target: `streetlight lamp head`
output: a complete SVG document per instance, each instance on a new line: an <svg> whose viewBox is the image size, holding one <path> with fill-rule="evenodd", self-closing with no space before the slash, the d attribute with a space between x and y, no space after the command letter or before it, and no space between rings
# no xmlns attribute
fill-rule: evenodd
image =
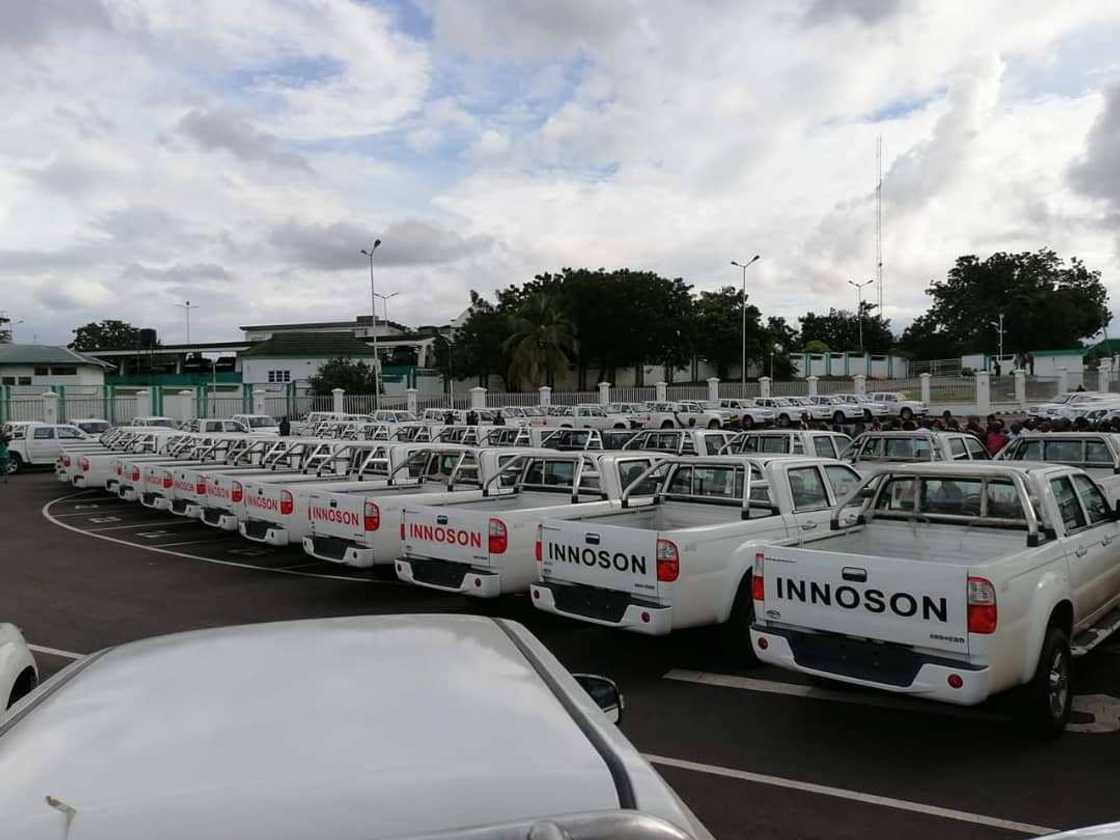
<svg viewBox="0 0 1120 840"><path fill-rule="evenodd" d="M373 244L373 249L374 249L378 248L381 244L381 240L380 239L376 239Z"/></svg>

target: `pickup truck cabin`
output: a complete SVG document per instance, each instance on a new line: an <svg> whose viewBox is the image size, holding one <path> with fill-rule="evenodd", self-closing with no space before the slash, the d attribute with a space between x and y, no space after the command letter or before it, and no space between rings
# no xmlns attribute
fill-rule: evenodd
<svg viewBox="0 0 1120 840"><path fill-rule="evenodd" d="M761 660L786 668L839 681L961 705L974 705L999 692L1022 687L1019 708L1044 736L1059 734L1070 717L1070 658L1095 648L1120 625L1120 521L1097 484L1081 470L1063 465L963 462L898 465L865 480L852 494L865 500L857 525L846 526L834 510L830 532L801 546L769 544L755 546L753 649Z"/></svg>
<svg viewBox="0 0 1120 840"><path fill-rule="evenodd" d="M846 453L853 440L847 435L835 432L806 430L768 430L760 431L742 432L731 438L718 454L779 454L812 455L829 458L840 458Z"/></svg>
<svg viewBox="0 0 1120 840"><path fill-rule="evenodd" d="M629 439L622 447L626 450L646 451L677 455L717 455L733 436L730 432L701 429L665 429L657 431L643 431Z"/></svg>
<svg viewBox="0 0 1120 840"><path fill-rule="evenodd" d="M1120 498L1120 436L1108 433L1040 433L1026 432L1005 446L996 457L994 461L1023 462L1033 462L1065 465L1078 467L1094 478L1112 505Z"/></svg>
<svg viewBox="0 0 1120 840"><path fill-rule="evenodd" d="M853 441L845 457L858 471L868 473L881 470L885 465L912 462L963 461L988 461L990 457L984 447L976 437L967 433L919 430L898 432L867 432L860 435Z"/></svg>
<svg viewBox="0 0 1120 840"><path fill-rule="evenodd" d="M752 612L750 577L754 562L753 542L796 543L829 525L832 507L859 485L860 478L850 467L834 459L754 456L722 456L669 459L636 478L623 496L621 509L543 521L540 530L540 577L531 587L533 607L583 621L658 636L686 627L725 624L736 656L750 656L746 643ZM653 497L647 504L632 498L640 494Z"/></svg>

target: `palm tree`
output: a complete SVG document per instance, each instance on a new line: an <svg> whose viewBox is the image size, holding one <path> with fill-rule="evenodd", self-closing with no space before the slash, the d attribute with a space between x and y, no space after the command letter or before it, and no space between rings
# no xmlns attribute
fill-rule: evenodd
<svg viewBox="0 0 1120 840"><path fill-rule="evenodd" d="M547 378L566 368L571 354L575 353L575 342L569 318L546 293L538 293L526 301L511 321L512 333L504 342L503 348L510 358L509 381L515 388L536 387L546 384Z"/></svg>

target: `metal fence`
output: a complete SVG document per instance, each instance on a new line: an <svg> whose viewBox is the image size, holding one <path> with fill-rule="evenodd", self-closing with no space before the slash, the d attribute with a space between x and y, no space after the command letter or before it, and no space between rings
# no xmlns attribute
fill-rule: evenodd
<svg viewBox="0 0 1120 840"><path fill-rule="evenodd" d="M808 395L808 382L805 380L794 380L790 381L776 381L771 383L771 395L776 397L797 396L804 396Z"/></svg>
<svg viewBox="0 0 1120 840"><path fill-rule="evenodd" d="M639 403L656 399L656 387L628 387L612 388L610 391L611 402Z"/></svg>
<svg viewBox="0 0 1120 840"><path fill-rule="evenodd" d="M1058 392L1058 381L1056 377L1027 377L1025 382L1026 388L1026 398L1028 402L1043 402L1054 398Z"/></svg>

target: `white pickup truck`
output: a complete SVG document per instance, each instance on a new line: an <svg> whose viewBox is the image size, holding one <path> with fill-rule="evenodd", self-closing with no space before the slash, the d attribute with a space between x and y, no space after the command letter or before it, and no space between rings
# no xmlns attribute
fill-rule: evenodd
<svg viewBox="0 0 1120 840"><path fill-rule="evenodd" d="M187 435L170 439L159 448L163 451L157 458L144 455L121 455L115 459L116 484L114 492L125 501L140 500L145 506L166 510L169 506L156 501L168 498L174 487L173 470L204 467L212 467L235 463L246 452L252 453L259 450L253 447L254 440L241 433L225 433L220 435Z"/></svg>
<svg viewBox="0 0 1120 840"><path fill-rule="evenodd" d="M649 429L695 428L719 429L726 425L732 424L736 419L736 414L733 410L721 408L706 409L698 401L664 402L653 401L646 403L649 411L649 417L644 426Z"/></svg>
<svg viewBox="0 0 1120 840"><path fill-rule="evenodd" d="M11 424L11 439L8 445L8 472L13 475L28 466L52 465L58 456L62 454L64 443L94 440L77 427L66 424L50 424L37 422Z"/></svg>
<svg viewBox="0 0 1120 840"><path fill-rule="evenodd" d="M122 474L121 460L127 458L156 461L174 458L181 448L187 446L192 436L177 431L160 429L156 430L121 430L105 451L77 454L67 465L65 455L62 460L62 468L67 479L75 487L107 490L115 494Z"/></svg>
<svg viewBox="0 0 1120 840"><path fill-rule="evenodd" d="M651 430L640 432L625 442L622 448L628 451L652 451L677 455L716 455L732 438L735 433L702 428L684 429L675 429Z"/></svg>
<svg viewBox="0 0 1120 840"><path fill-rule="evenodd" d="M734 436L717 454L778 454L811 455L829 458L838 458L843 456L851 444L851 438L847 435L835 432L806 430L768 430L762 431L743 432Z"/></svg>
<svg viewBox="0 0 1120 840"><path fill-rule="evenodd" d="M845 457L860 473L869 474L879 471L893 464L913 462L962 461L985 461L991 459L986 450L976 437L967 433L924 430L893 432L867 432L858 436L852 443Z"/></svg>
<svg viewBox="0 0 1120 840"><path fill-rule="evenodd" d="M753 542L799 542L805 536L828 527L832 507L861 480L851 467L829 458L718 456L666 461L649 471L623 497L623 509L543 522L540 529L540 580L531 587L533 605L538 609L592 623L653 635L693 626L725 624L737 655L749 654L746 643L752 615L750 576L754 560ZM651 504L634 504L630 499L639 489L654 496Z"/></svg>
<svg viewBox="0 0 1120 840"><path fill-rule="evenodd" d="M772 409L759 404L754 399L740 398L726 398L718 400L721 411L730 412L733 418L732 424L744 429L750 429L757 425L768 425L773 423L776 415Z"/></svg>
<svg viewBox="0 0 1120 840"><path fill-rule="evenodd" d="M311 536L312 519L309 512L311 495L330 494L334 500L345 494L367 495L386 485L388 477L409 460L435 451L458 454L466 450L462 447L427 444L400 444L380 442L354 442L337 450L329 456L332 465L324 470L325 462L312 474L296 476L277 474L242 478L243 502L235 510L240 534L249 540L280 546L292 544L302 546L304 537ZM423 464L415 462L409 464L409 477L423 468ZM440 485L447 485L445 475Z"/></svg>
<svg viewBox="0 0 1120 840"><path fill-rule="evenodd" d="M316 558L362 568L378 565L389 568L399 554L401 541L401 510L407 504L432 502L447 499L476 499L482 496L481 484L498 475L507 463L523 454L542 450L506 448L473 450L467 447L427 444L401 448L408 455L403 459L391 449L390 460L396 462L381 486L370 486L362 492L311 492L308 498L308 515L312 532L302 539L305 553ZM498 483L512 484L513 476L503 476Z"/></svg>
<svg viewBox="0 0 1120 840"><path fill-rule="evenodd" d="M904 421L912 419L916 416L924 416L928 414L928 406L922 401L909 398L902 392L880 392L867 393L868 398L874 402L885 405L891 412L896 414Z"/></svg>
<svg viewBox="0 0 1120 840"><path fill-rule="evenodd" d="M815 395L802 398L816 410L822 413L828 419L835 423L841 424L854 421L862 421L865 417L865 411L862 405L857 402L849 402L838 399L833 395Z"/></svg>
<svg viewBox="0 0 1120 840"><path fill-rule="evenodd" d="M657 461L657 455L605 453L585 454L540 453L508 464L506 474L517 475L512 491L479 499L406 505L401 518L403 539L401 556L395 564L398 578L420 586L484 598L526 591L538 575L534 551L540 521L619 509L623 490ZM496 485L499 476L492 477L483 487L484 492Z"/></svg>
<svg viewBox="0 0 1120 840"><path fill-rule="evenodd" d="M1026 461L1080 467L1095 480L1113 505L1120 497L1120 436L1111 433L1069 432L1038 433L1025 432L1004 447L993 460L1000 461L1021 462Z"/></svg>
<svg viewBox="0 0 1120 840"><path fill-rule="evenodd" d="M803 546L763 545L755 547L753 648L760 659L792 670L864 686L962 705L974 705L999 692L1021 687L1020 708L1042 734L1055 735L1065 727L1071 710L1071 657L1088 652L1120 625L1120 522L1096 483L1081 470L1067 466L960 463L904 465L865 480L854 494L866 500L857 526L845 529L833 512L833 533Z"/></svg>
<svg viewBox="0 0 1120 840"><path fill-rule="evenodd" d="M549 424L553 426L603 430L612 429L627 429L632 427L628 416L618 413L608 413L603 406L595 405L576 405L573 406L554 407L555 411L550 411Z"/></svg>

